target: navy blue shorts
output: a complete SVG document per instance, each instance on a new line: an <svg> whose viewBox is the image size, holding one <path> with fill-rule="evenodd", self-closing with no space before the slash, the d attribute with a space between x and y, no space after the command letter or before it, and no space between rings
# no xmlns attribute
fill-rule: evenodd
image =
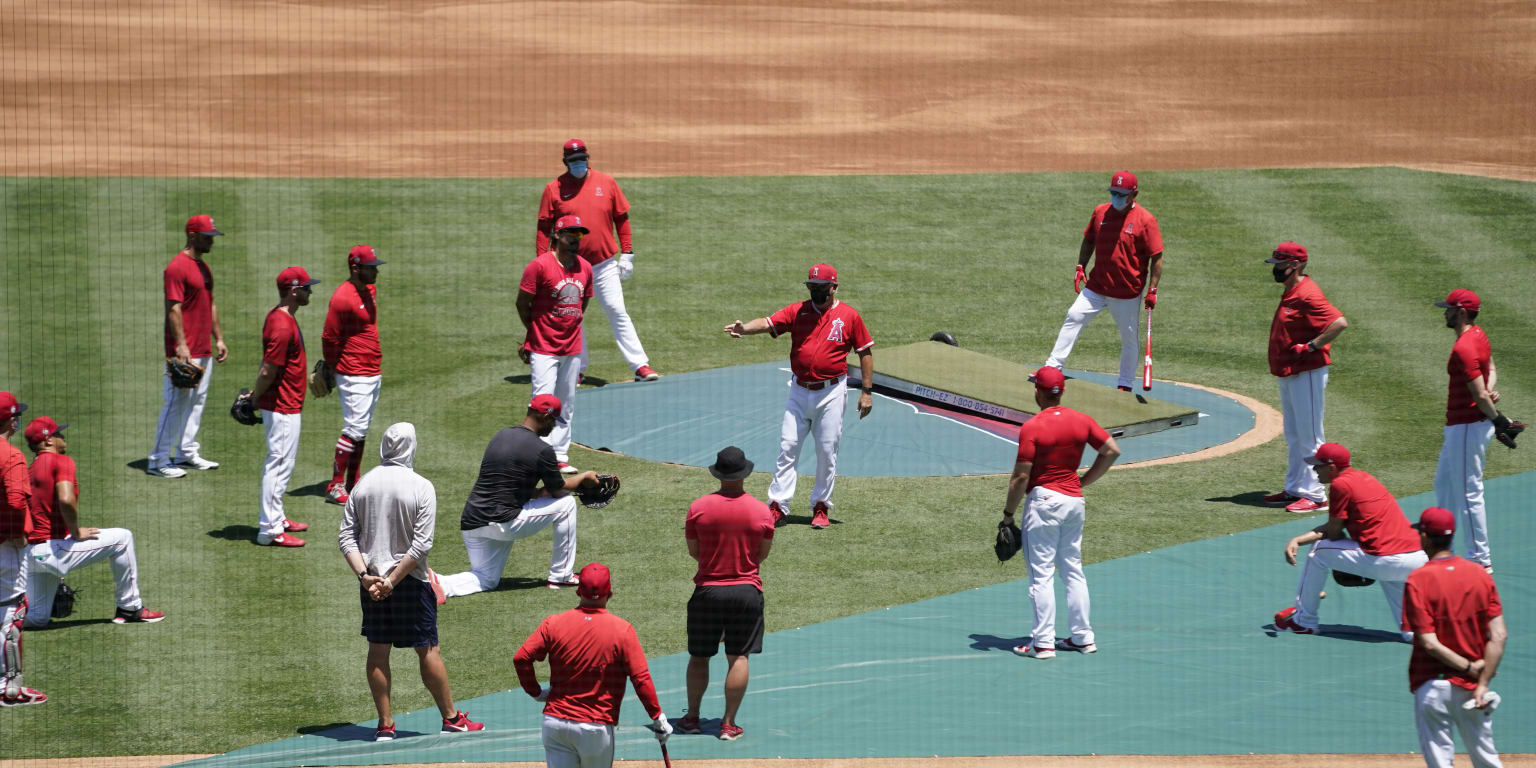
<svg viewBox="0 0 1536 768"><path fill-rule="evenodd" d="M686 625L689 655L696 657L713 657L723 643L727 655L744 655L750 653L761 653L764 634L764 595L753 584L719 586L697 586L688 604Z"/></svg>
<svg viewBox="0 0 1536 768"><path fill-rule="evenodd" d="M391 645L398 648L438 646L436 598L430 584L408 575L393 591L387 600L374 601L360 583L359 589L362 611L361 633L370 643Z"/></svg>

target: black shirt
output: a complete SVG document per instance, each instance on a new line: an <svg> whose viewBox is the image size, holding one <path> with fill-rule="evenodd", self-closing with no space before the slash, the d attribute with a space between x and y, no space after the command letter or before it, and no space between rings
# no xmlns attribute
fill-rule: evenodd
<svg viewBox="0 0 1536 768"><path fill-rule="evenodd" d="M565 488L553 448L532 431L521 425L501 429L491 440L485 452L477 479L468 497L461 518L460 530L470 530L494 523L503 523L516 519L522 508L535 494L539 479L543 480L545 489L556 492Z"/></svg>

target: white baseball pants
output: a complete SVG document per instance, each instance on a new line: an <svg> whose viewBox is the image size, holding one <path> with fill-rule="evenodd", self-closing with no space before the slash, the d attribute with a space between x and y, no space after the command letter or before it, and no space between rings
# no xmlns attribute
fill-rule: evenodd
<svg viewBox="0 0 1536 768"><path fill-rule="evenodd" d="M109 559L115 583L117 607L132 611L143 607L137 579L137 566L133 535L129 530L121 528L104 528L94 540L57 539L30 545L31 564L27 584L29 611L26 627L45 627L51 620L52 607L60 581L74 569Z"/></svg>
<svg viewBox="0 0 1536 768"><path fill-rule="evenodd" d="M572 493L557 498L543 497L530 500L523 508L517 518L505 523L496 523L461 532L472 570L450 575L440 575L439 580L446 596L452 597L496 589L514 541L533 536L548 526L554 525L552 557L547 579L556 582L574 582L574 565L577 547L577 500Z"/></svg>
<svg viewBox="0 0 1536 768"><path fill-rule="evenodd" d="M1072 641L1080 645L1095 643L1095 637L1090 621L1090 596L1082 565L1081 542L1085 519L1085 500L1081 497L1074 497L1038 486L1029 491L1023 520L1024 546L1030 573L1029 595L1034 609L1033 644L1041 648L1055 648L1055 619L1056 609L1054 583L1056 569L1060 568L1065 584Z"/></svg>
<svg viewBox="0 0 1536 768"><path fill-rule="evenodd" d="M154 443L148 458L148 469L157 469L199 455L200 445L196 440L214 366L214 358L210 356L191 360L205 370L196 388L184 389L173 386L168 371L163 374L163 405L158 419Z"/></svg>
<svg viewBox="0 0 1536 768"><path fill-rule="evenodd" d="M23 687L22 668L22 628L27 615L26 587L28 579L28 549L24 538L11 537L0 542L0 685L5 696L13 698L19 695Z"/></svg>
<svg viewBox="0 0 1536 768"><path fill-rule="evenodd" d="M532 395L553 394L562 402L561 412L551 433L542 439L553 447L558 461L569 462L569 449L572 438L572 422L581 362L578 356L553 356L534 353L530 355Z"/></svg>
<svg viewBox="0 0 1536 768"><path fill-rule="evenodd" d="M834 506L831 499L836 480L836 464L842 430L846 397L846 376L841 376L814 392L790 380L788 398L781 424L780 451L768 493L770 501L777 501L786 511L794 496L798 478L796 468L802 444L809 433L816 441L817 469L810 503L824 502L829 509Z"/></svg>
<svg viewBox="0 0 1536 768"><path fill-rule="evenodd" d="M1326 503L1327 493L1312 467L1306 462L1325 441L1323 427L1325 394L1328 378L1328 366L1278 378L1283 421L1283 429L1288 449L1288 461L1284 489L1286 493L1322 504Z"/></svg>
<svg viewBox="0 0 1536 768"><path fill-rule="evenodd" d="M1046 365L1062 368L1070 354L1081 332L1093 318L1107 307L1111 312L1121 337L1122 347L1117 386L1129 387L1135 382L1138 353L1137 332L1139 327L1138 310L1141 303L1141 298L1120 299L1105 297L1085 287L1070 307L1053 349Z"/></svg>
<svg viewBox="0 0 1536 768"><path fill-rule="evenodd" d="M353 376L337 374L335 378L344 423L342 432L353 439L360 441L366 438L370 426L373 413L379 398L381 382L381 375L365 376Z"/></svg>
<svg viewBox="0 0 1536 768"><path fill-rule="evenodd" d="M1301 562L1301 572L1296 599L1297 613L1291 618L1303 627L1316 629L1319 623L1318 610L1321 599L1320 595L1331 570L1337 570L1373 579L1380 585L1391 613L1393 631L1401 632L1403 594L1408 574L1427 563L1427 555L1421 550L1398 554L1377 556L1365 552L1356 541L1348 539L1333 540L1323 539L1312 544L1306 556Z"/></svg>
<svg viewBox="0 0 1536 768"><path fill-rule="evenodd" d="M261 477L260 510L257 541L264 544L284 532L285 515L283 505L283 497L295 466L301 425L301 414L284 414L266 410L261 410L267 445L267 453Z"/></svg>
<svg viewBox="0 0 1536 768"><path fill-rule="evenodd" d="M1445 426L1443 440L1434 483L1437 505L1457 514L1457 537L1464 539L1466 559L1485 566L1492 565L1484 499L1483 470L1487 447L1494 434L1494 426L1489 420L1474 423Z"/></svg>
<svg viewBox="0 0 1536 768"><path fill-rule="evenodd" d="M542 742L545 748L547 768L611 768L614 758L614 726L603 724L572 721L545 714L543 718L541 729Z"/></svg>
<svg viewBox="0 0 1536 768"><path fill-rule="evenodd" d="M635 326L627 312L618 267L619 260L616 255L593 267L593 284L594 294L609 320L612 334L631 372L648 363L648 358L639 339ZM587 334L583 333L580 355L579 372L584 372L588 366Z"/></svg>
<svg viewBox="0 0 1536 768"><path fill-rule="evenodd" d="M1484 709L1463 710L1463 705L1472 698L1473 692L1451 684L1448 680L1437 679L1427 681L1414 692L1415 708L1415 719L1424 760L1428 768L1452 768L1455 750L1452 732L1453 725L1459 730L1474 768L1501 768L1502 764L1493 741L1492 726L1492 713Z"/></svg>

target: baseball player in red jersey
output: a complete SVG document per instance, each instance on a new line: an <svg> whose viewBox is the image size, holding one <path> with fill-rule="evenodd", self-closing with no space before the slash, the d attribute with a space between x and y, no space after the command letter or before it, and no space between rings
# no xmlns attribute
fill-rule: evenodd
<svg viewBox="0 0 1536 768"><path fill-rule="evenodd" d="M1465 558L1493 571L1483 491L1483 468L1489 441L1496 436L1510 448L1516 447L1514 439L1524 427L1513 423L1499 412L1496 406L1500 398L1496 389L1497 375L1488 338L1476 321L1480 310L1480 298L1468 289L1456 289L1435 306L1443 308L1446 326L1455 332L1456 338L1448 363L1449 391L1442 445L1434 483L1438 505L1455 513L1464 532Z"/></svg>
<svg viewBox="0 0 1536 768"><path fill-rule="evenodd" d="M874 343L858 311L834 297L838 287L836 270L828 263L811 266L805 284L812 298L786 306L768 317L761 317L745 323L738 320L722 329L733 338L766 332L775 337L788 332L791 338L789 395L781 425L780 452L768 493L776 524L782 524L788 516L797 481L796 466L802 444L809 432L815 437L817 453L817 474L811 497L813 511L812 528L823 529L829 525L844 412L848 351L855 351L860 358L861 392L857 407L861 420L871 412L874 369L872 350Z"/></svg>
<svg viewBox="0 0 1536 768"><path fill-rule="evenodd" d="M605 608L612 594L610 571L600 563L590 563L579 572L579 607L547 617L516 652L513 663L522 688L534 699L545 702L541 733L549 768L609 768L614 758L614 729L620 713L626 678L631 681L636 694L652 721L657 740L664 744L673 730L661 708L644 653L633 626ZM549 658L550 686L539 686L533 664Z"/></svg>
<svg viewBox="0 0 1536 768"><path fill-rule="evenodd" d="M128 529L83 527L79 524L78 501L80 496L74 460L67 455L67 443L62 433L67 425L59 425L49 417L37 417L25 429L25 438L35 457L30 469L32 530L27 538L31 562L27 584L29 610L26 625L30 627L46 627L52 619L54 601L62 579L74 570L103 560L109 560L115 581L117 610L112 621L117 624L158 622L164 618L164 613L144 608L139 589L137 564L133 535Z"/></svg>
<svg viewBox="0 0 1536 768"><path fill-rule="evenodd" d="M1091 416L1060 405L1066 379L1058 367L1044 366L1034 374L1035 399L1040 411L1021 426L1015 467L1010 478L1004 512L1004 522L1012 524L1019 503L1028 499L1021 530L1031 578L1029 592L1034 608L1034 623L1030 642L1013 648L1014 654L1041 659L1054 658L1056 649L1093 653L1097 651L1095 635L1090 622L1090 598L1082 563L1081 547L1085 516L1084 487L1100 479L1120 455L1116 441ZM1071 635L1066 640L1056 640L1054 574L1060 567L1066 587ZM1081 477L1077 474L1085 447L1092 446L1097 454L1092 466Z"/></svg>
<svg viewBox="0 0 1536 768"><path fill-rule="evenodd" d="M1487 687L1499 668L1508 635L1499 595L1492 577L1477 564L1455 556L1452 545L1457 519L1451 511L1434 507L1425 509L1415 527L1429 562L1408 576L1401 629L1413 634L1414 644L1408 668L1410 689L1415 695L1415 718L1424 760L1430 768L1451 768L1454 759L1453 724L1460 732L1475 767L1494 768L1501 765L1492 737L1491 718L1500 698Z"/></svg>
<svg viewBox="0 0 1536 768"><path fill-rule="evenodd" d="M593 230L580 242L580 257L591 265L596 296L609 320L613 336L636 381L655 381L660 375L648 365L648 359L626 307L621 283L630 277L634 268L634 253L628 212L630 206L617 182L609 175L590 169L588 147L579 139L571 139L563 146L563 161L568 171L547 184L541 196L536 233L536 255L550 250L550 239L558 220L566 216L577 216ZM579 374L584 373L589 362L585 337L580 342ZM615 244L614 231L619 239Z"/></svg>
<svg viewBox="0 0 1536 768"><path fill-rule="evenodd" d="M308 524L287 520L283 507L283 496L295 466L306 386L307 361L304 342L296 317L297 309L309 304L313 285L318 284L303 267L293 266L280 271L276 281L281 302L267 314L262 333L263 357L256 382L249 395L261 412L267 443L267 453L262 473L259 526L256 540L258 544L282 547L303 547L306 541L291 534L307 530Z"/></svg>
<svg viewBox="0 0 1536 768"><path fill-rule="evenodd" d="M196 439L214 364L228 358L213 292L213 277L204 257L211 249L214 237L222 235L208 215L190 217L185 226L186 244L172 259L164 271L165 326L164 339L166 359L194 363L204 370L195 388L180 388L173 385L169 370L164 374L162 410L159 415L154 443L147 460L146 474L164 478L184 477L187 469L216 470L218 463L201 457Z"/></svg>
<svg viewBox="0 0 1536 768"><path fill-rule="evenodd" d="M531 367L532 395L552 394L560 400L562 408L554 429L545 439L555 450L558 465L563 474L574 474L578 472L569 462L574 403L580 372L584 311L593 294L592 268L579 255L581 243L590 232L578 215L563 216L554 225L554 248L543 253L526 267L522 275L516 306L526 334L518 356Z"/></svg>
<svg viewBox="0 0 1536 768"><path fill-rule="evenodd" d="M18 430L20 414L28 408L9 392L0 392L0 493L0 563L0 707L24 706L44 703L49 698L41 692L23 685L22 650L22 631L28 613L27 586L29 576L27 539L31 532L30 496L31 483L26 462L20 450L8 441Z"/></svg>
<svg viewBox="0 0 1536 768"><path fill-rule="evenodd" d="M1409 574L1427 561L1410 524L1392 494L1373 476L1351 466L1350 452L1338 443L1325 443L1306 461L1314 467L1320 482L1329 486L1327 523L1289 540L1283 553L1288 564L1295 566L1300 547L1311 545L1302 569L1294 605L1274 614L1275 628L1300 634L1318 634L1318 610L1324 583L1333 569L1378 581L1392 614L1393 626L1401 625L1404 586Z"/></svg>
<svg viewBox="0 0 1536 768"><path fill-rule="evenodd" d="M340 284L330 299L322 337L325 364L334 374L344 422L333 460L333 476L326 490L327 502L343 505L358 479L367 434L379 395L381 379L381 351L377 326L376 285L378 266L384 264L370 245L356 245L348 254L349 279Z"/></svg>
<svg viewBox="0 0 1536 768"><path fill-rule="evenodd" d="M1308 514L1326 510L1326 493L1306 461L1323 443L1324 398L1331 361L1330 345L1347 327L1346 317L1330 304L1314 280L1304 273L1309 259L1305 247L1290 240L1279 244L1268 259L1274 279L1285 287L1271 325L1268 350L1269 371L1278 378L1284 429L1289 455L1284 488L1264 498L1265 503L1281 505L1293 513Z"/></svg>
<svg viewBox="0 0 1536 768"><path fill-rule="evenodd" d="M1093 318L1108 307L1120 332L1122 347L1117 385L1120 390L1130 391L1136 373L1138 319L1137 300L1142 299L1147 309L1155 308L1162 269L1163 245L1157 219L1135 201L1139 191L1137 177L1127 170L1113 174L1109 189L1111 200L1096 207L1083 233L1073 286L1081 291L1071 306L1046 365L1063 368L1081 332ZM1084 271L1091 257L1095 266L1085 278Z"/></svg>

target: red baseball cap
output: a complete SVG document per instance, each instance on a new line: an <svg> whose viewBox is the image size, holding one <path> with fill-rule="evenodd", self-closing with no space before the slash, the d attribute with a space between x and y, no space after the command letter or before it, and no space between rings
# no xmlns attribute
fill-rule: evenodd
<svg viewBox="0 0 1536 768"><path fill-rule="evenodd" d="M837 273L834 267L828 264L816 264L810 268L806 282L818 284L837 284Z"/></svg>
<svg viewBox="0 0 1536 768"><path fill-rule="evenodd" d="M8 392L0 392L0 419L8 419L12 417L17 416L29 407L25 404L21 403L16 399L14 395Z"/></svg>
<svg viewBox="0 0 1536 768"><path fill-rule="evenodd" d="M1445 508L1431 507L1423 510L1419 522L1412 524L1412 527L1430 535L1443 536L1453 535L1455 531L1455 514Z"/></svg>
<svg viewBox="0 0 1536 768"><path fill-rule="evenodd" d="M1138 192L1138 181L1135 174L1127 170L1116 172L1112 177L1108 191L1119 192L1125 194L1134 194Z"/></svg>
<svg viewBox="0 0 1536 768"><path fill-rule="evenodd" d="M589 157L587 145L580 139L573 138L566 142L563 147L563 160L566 161L586 159Z"/></svg>
<svg viewBox="0 0 1536 768"><path fill-rule="evenodd" d="M552 231L557 233L567 230L578 230L584 234L589 234L590 230L584 226L579 216L573 215L569 215L558 218Z"/></svg>
<svg viewBox="0 0 1536 768"><path fill-rule="evenodd" d="M1308 253L1304 246L1292 241L1286 241L1279 244L1273 251L1271 257L1265 260L1268 263L1295 262L1308 262Z"/></svg>
<svg viewBox="0 0 1536 768"><path fill-rule="evenodd" d="M577 595L590 599L597 599L611 596L612 592L610 571L606 566L600 563L590 563L582 568L578 575Z"/></svg>
<svg viewBox="0 0 1536 768"><path fill-rule="evenodd" d="M375 251L372 246L360 244L353 247L350 251L348 257L348 262L350 266L375 266L387 263L376 257Z"/></svg>
<svg viewBox="0 0 1536 768"><path fill-rule="evenodd" d="M1350 466L1351 456L1348 450L1338 443L1323 443L1314 455L1305 459L1309 465L1329 465L1336 469L1342 469Z"/></svg>
<svg viewBox="0 0 1536 768"><path fill-rule="evenodd" d="M319 279L313 279L303 267L297 266L291 266L281 271L276 279L277 288L309 286L319 283Z"/></svg>
<svg viewBox="0 0 1536 768"><path fill-rule="evenodd" d="M53 435L60 434L68 425L59 425L52 418L41 416L32 420L26 428L24 433L26 441L31 444L39 443Z"/></svg>
<svg viewBox="0 0 1536 768"><path fill-rule="evenodd" d="M1444 301L1435 303L1438 308L1461 308L1473 311L1480 311L1480 300L1477 294L1467 289L1456 289L1451 291Z"/></svg>
<svg viewBox="0 0 1536 768"><path fill-rule="evenodd" d="M1053 366L1045 366L1037 370L1032 378L1034 382L1036 389L1058 395L1063 392L1065 384L1065 376L1061 370Z"/></svg>
<svg viewBox="0 0 1536 768"><path fill-rule="evenodd" d="M559 398L551 394L541 394L534 396L528 406L529 410L537 412L543 415L554 415L558 416L562 410L563 406Z"/></svg>
<svg viewBox="0 0 1536 768"><path fill-rule="evenodd" d="M224 234L216 228L213 219L207 215L195 215L187 220L184 231L188 234L204 234L214 236L220 236Z"/></svg>

